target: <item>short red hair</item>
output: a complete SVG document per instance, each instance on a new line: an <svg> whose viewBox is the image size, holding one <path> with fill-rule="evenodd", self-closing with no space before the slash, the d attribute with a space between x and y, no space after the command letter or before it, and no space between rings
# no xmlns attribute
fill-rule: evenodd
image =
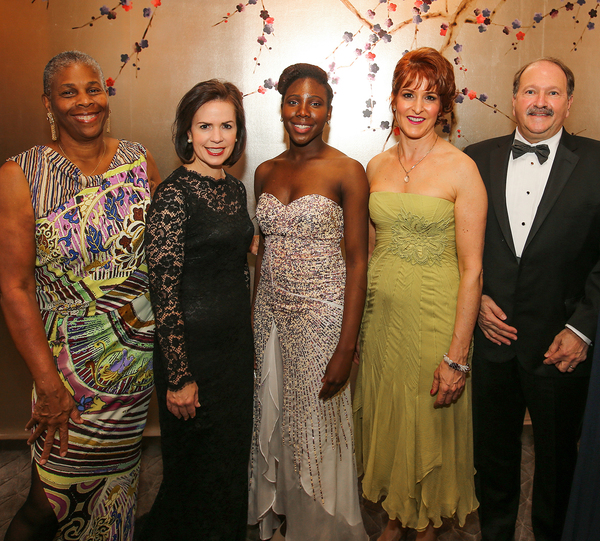
<svg viewBox="0 0 600 541"><path fill-rule="evenodd" d="M441 103L441 114L447 114L452 112L455 98L457 93L455 83L453 65L435 49L428 47L422 47L406 53L398 62L395 68L392 85L392 102L396 99L401 89L407 86L418 87L425 79L428 84L427 91L432 91L439 95Z"/></svg>

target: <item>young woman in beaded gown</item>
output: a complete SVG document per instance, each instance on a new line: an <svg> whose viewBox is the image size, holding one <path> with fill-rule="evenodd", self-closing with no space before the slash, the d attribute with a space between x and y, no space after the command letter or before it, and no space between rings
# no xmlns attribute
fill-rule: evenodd
<svg viewBox="0 0 600 541"><path fill-rule="evenodd" d="M367 169L370 186L371 239L375 245L369 264L367 297L361 331L359 372L354 403L358 470L364 474L362 482L364 496L375 503L381 499L390 519L379 541L399 541L403 527L415 528L418 541L434 540L443 517L456 517L461 525L477 505L474 490L470 385L465 371L470 355L471 339L479 308L483 243L487 205L486 191L473 161L434 132L438 117L451 111L456 92L452 65L434 49L422 48L405 54L395 68L391 100L395 123L400 128L399 143L371 160Z"/></svg>
<svg viewBox="0 0 600 541"><path fill-rule="evenodd" d="M366 280L368 221L368 186L362 165L323 142L323 130L331 115L332 91L324 71L310 64L297 64L286 68L280 78L278 88L283 97L281 109L282 121L289 136L289 148L282 154L260 165L255 173L256 213L262 233L257 262L254 320L257 379L255 394L255 426L250 473L249 522L254 525L259 521L261 539L269 539L285 515L286 541L363 541L367 538L360 514L353 446L352 417L348 380L362 313ZM345 264L339 245L343 236L347 258Z"/></svg>
<svg viewBox="0 0 600 541"><path fill-rule="evenodd" d="M213 79L197 84L182 99L177 110L174 139L177 152L184 165L175 170L157 191L148 216L147 249L152 303L156 314L157 338L154 359L155 378L159 407L163 461L163 481L139 539L145 540L245 541L248 496L247 469L252 430L253 353L247 256L254 230L247 211L245 185L223 170L223 166L233 165L241 156L247 140L241 92L233 85Z"/></svg>

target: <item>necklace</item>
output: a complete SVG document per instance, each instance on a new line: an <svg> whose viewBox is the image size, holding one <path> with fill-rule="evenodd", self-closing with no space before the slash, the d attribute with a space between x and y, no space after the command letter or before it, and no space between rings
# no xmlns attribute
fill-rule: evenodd
<svg viewBox="0 0 600 541"><path fill-rule="evenodd" d="M97 170L105 155L106 149L106 144L104 140L103 141L103 151L99 161L98 162L96 166L90 174L84 176L93 176L94 172ZM58 145L60 149L66 158L73 163L74 163L74 161L70 159L59 142L57 142Z"/></svg>
<svg viewBox="0 0 600 541"><path fill-rule="evenodd" d="M440 137L436 135L436 139L431 147L423 157L414 165L407 171L404 167L401 161L400 156L400 151L399 149L400 145L398 142L397 149L398 159L401 166L405 173L404 182L407 183L410 181L409 174L414 169L426 158L433 149L438 139Z"/></svg>

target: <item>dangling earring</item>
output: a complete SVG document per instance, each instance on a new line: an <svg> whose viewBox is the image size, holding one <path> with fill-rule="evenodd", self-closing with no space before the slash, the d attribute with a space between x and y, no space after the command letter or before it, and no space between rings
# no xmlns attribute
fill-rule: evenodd
<svg viewBox="0 0 600 541"><path fill-rule="evenodd" d="M52 113L48 111L47 116L48 122L50 123L51 133L51 137L52 141L57 141L59 137L58 136L58 129L55 123L55 120Z"/></svg>
<svg viewBox="0 0 600 541"><path fill-rule="evenodd" d="M108 115L106 123L106 133L110 134L111 132L111 110L109 109Z"/></svg>

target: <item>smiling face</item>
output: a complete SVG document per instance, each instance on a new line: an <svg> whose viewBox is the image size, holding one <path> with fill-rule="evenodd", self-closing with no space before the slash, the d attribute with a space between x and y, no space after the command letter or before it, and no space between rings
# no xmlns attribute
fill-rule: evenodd
<svg viewBox="0 0 600 541"><path fill-rule="evenodd" d="M441 110L441 102L437 93L432 90L428 90L429 84L424 78L419 85L413 85L409 82L405 82L398 94L392 101L392 106L395 111L394 115L399 128L403 134L411 139L420 139L433 131L437 120Z"/></svg>
<svg viewBox="0 0 600 541"><path fill-rule="evenodd" d="M226 101L214 100L206 103L197 110L192 120L191 126L187 133L189 140L191 137L194 154L194 161L185 166L201 174L217 178L223 178L222 168L223 164L231 155L235 147L237 130L235 110L233 104Z"/></svg>
<svg viewBox="0 0 600 541"><path fill-rule="evenodd" d="M513 112L520 132L526 140L533 144L549 139L561 129L565 120L568 116L573 97L567 97L567 78L561 68L552 62L540 61L531 65L522 73L518 90L513 99Z"/></svg>
<svg viewBox="0 0 600 541"><path fill-rule="evenodd" d="M79 63L75 63L66 67L57 73L51 82L51 91L50 96L43 95L43 102L48 111L52 113L58 125L61 139L69 137L75 140L89 140L101 136L104 124L108 116L108 97L104 89L100 76L92 67Z"/></svg>
<svg viewBox="0 0 600 541"><path fill-rule="evenodd" d="M328 104L328 98L326 88L311 77L295 80L288 88L282 104L282 117L284 126L290 137L291 142L299 146L305 146L313 141L322 139L322 135L326 122L331 118L331 108Z"/></svg>

